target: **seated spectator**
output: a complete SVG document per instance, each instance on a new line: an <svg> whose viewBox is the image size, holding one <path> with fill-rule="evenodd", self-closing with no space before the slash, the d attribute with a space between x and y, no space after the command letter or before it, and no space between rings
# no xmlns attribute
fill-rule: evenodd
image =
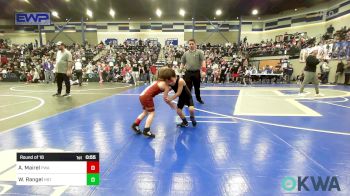
<svg viewBox="0 0 350 196"><path fill-rule="evenodd" d="M263 74L272 74L273 72L272 67L268 65L266 65L264 69Z"/></svg>

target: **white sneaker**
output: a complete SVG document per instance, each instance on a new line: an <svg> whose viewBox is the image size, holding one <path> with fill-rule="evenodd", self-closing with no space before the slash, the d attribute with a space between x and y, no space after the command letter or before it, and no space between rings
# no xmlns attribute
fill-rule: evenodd
<svg viewBox="0 0 350 196"><path fill-rule="evenodd" d="M299 93L298 96L303 97L307 96L306 95L305 93Z"/></svg>
<svg viewBox="0 0 350 196"><path fill-rule="evenodd" d="M319 94L315 94L315 97L323 97L325 95L320 93Z"/></svg>

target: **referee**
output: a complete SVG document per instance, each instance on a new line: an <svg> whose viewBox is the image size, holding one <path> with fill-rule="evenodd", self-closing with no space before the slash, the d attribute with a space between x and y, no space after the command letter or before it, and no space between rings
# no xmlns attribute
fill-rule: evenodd
<svg viewBox="0 0 350 196"><path fill-rule="evenodd" d="M194 39L190 39L188 42L189 46L189 50L184 53L181 59L182 66L184 66L186 70L184 77L186 84L190 90L191 92L192 90L192 86L194 86L196 98L199 103L204 104L204 103L201 98L200 93L200 83L201 79L200 70L202 66L205 66L205 60L203 51L197 49L196 43Z"/></svg>
<svg viewBox="0 0 350 196"><path fill-rule="evenodd" d="M66 90L66 94L63 95L63 97L70 97L70 78L72 74L72 55L65 47L64 43L60 41L55 44L59 47L58 48L56 60L56 67L55 65L56 73L57 89L57 93L52 96L61 96L62 87L63 81L65 82Z"/></svg>

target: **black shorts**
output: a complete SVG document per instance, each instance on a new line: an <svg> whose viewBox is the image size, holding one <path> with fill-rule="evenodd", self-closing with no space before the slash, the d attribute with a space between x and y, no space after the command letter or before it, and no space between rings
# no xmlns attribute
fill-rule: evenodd
<svg viewBox="0 0 350 196"><path fill-rule="evenodd" d="M182 98L184 97L179 97L178 104L177 102L177 107L180 109L184 109L182 108L186 105L190 107L190 106L194 106L193 100L192 97Z"/></svg>

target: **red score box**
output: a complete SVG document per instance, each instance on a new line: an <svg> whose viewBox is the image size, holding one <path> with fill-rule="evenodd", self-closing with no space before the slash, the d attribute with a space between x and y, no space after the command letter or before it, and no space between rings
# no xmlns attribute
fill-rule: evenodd
<svg viewBox="0 0 350 196"><path fill-rule="evenodd" d="M99 162L97 161L88 161L87 164L87 173L99 173Z"/></svg>

